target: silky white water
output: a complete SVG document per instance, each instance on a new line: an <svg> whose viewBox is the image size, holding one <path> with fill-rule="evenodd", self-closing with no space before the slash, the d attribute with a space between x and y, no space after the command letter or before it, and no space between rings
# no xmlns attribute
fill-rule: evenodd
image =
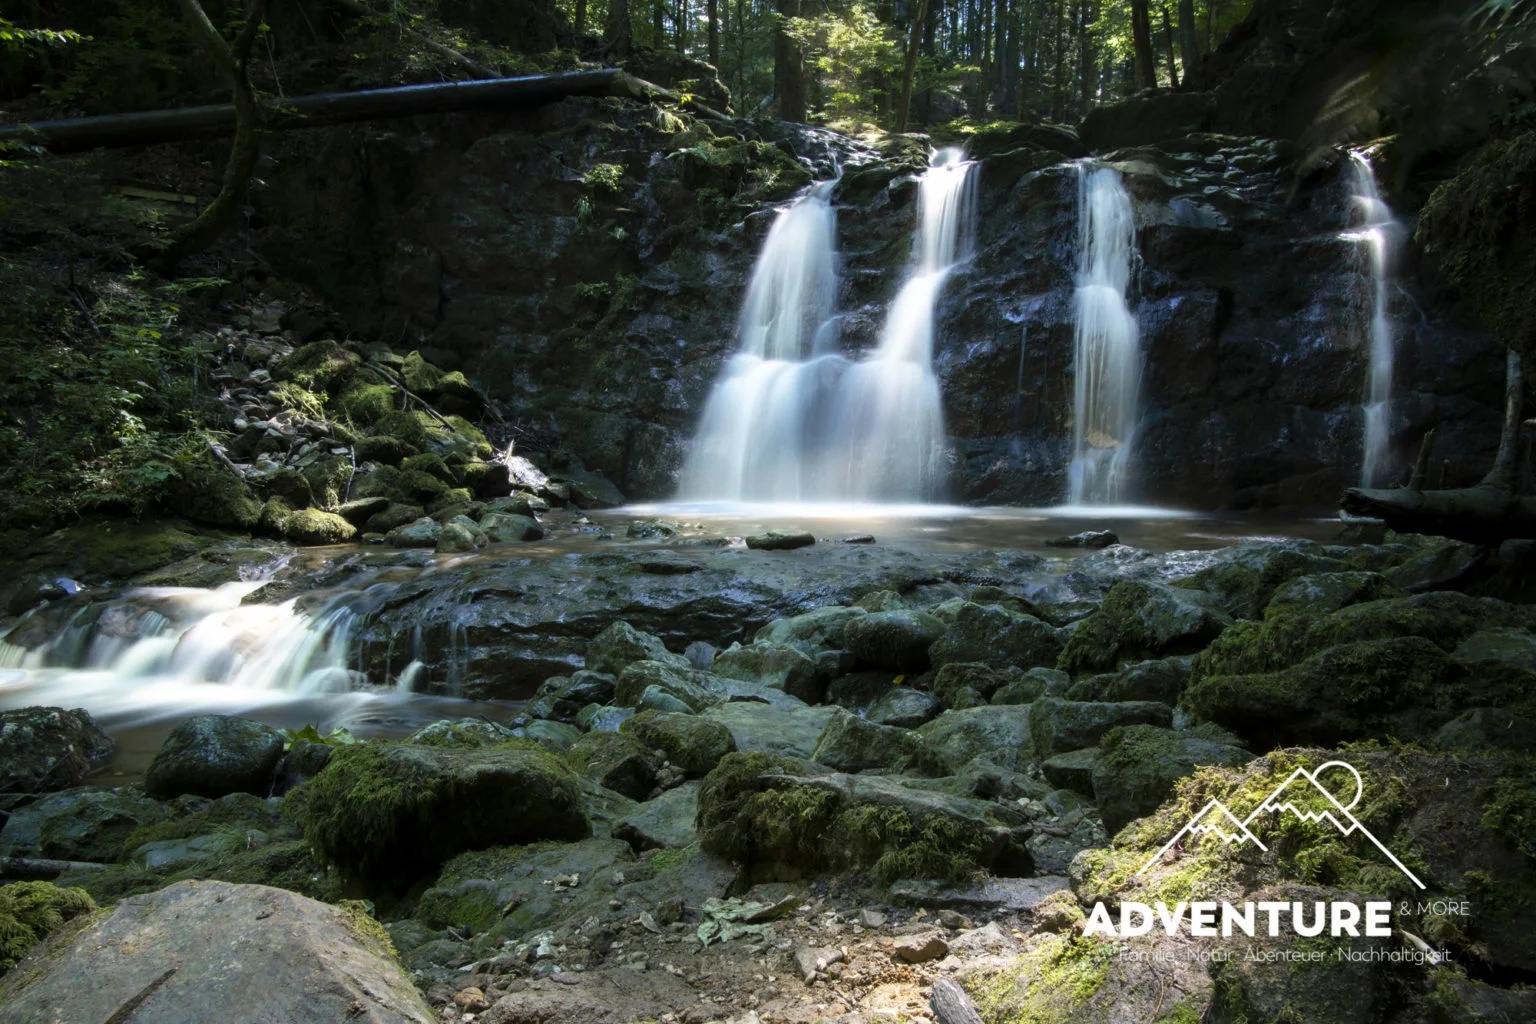
<svg viewBox="0 0 1536 1024"><path fill-rule="evenodd" d="M1141 367L1138 322L1126 303L1135 248L1134 209L1118 171L1079 165L1079 264L1075 302L1073 457L1068 471L1070 505L1118 504L1126 501L1138 413Z"/></svg>
<svg viewBox="0 0 1536 1024"><path fill-rule="evenodd" d="M888 312L878 345L858 361L839 352L834 308L837 289L834 212L830 204L832 182L819 184L780 213L769 232L753 272L740 320L738 349L713 389L684 469L679 497L685 501L923 502L939 497L944 489L946 449L940 389L932 368L936 304L948 272L969 255L975 214L974 167L957 149L937 152L920 182L913 265Z"/></svg>
<svg viewBox="0 0 1536 1024"><path fill-rule="evenodd" d="M1353 201L1351 205L1351 228L1344 237L1359 244L1369 277L1371 302L1368 324L1368 371L1362 404L1364 424L1361 485L1367 487L1386 485L1391 473L1390 426L1395 344L1389 297L1391 258L1400 228L1387 204L1381 199L1372 167L1365 154L1355 151L1350 153Z"/></svg>

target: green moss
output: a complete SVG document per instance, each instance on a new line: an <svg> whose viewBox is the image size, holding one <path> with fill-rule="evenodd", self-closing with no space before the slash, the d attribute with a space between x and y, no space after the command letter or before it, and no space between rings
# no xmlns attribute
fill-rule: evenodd
<svg viewBox="0 0 1536 1024"><path fill-rule="evenodd" d="M337 905L346 915L348 929L357 939L374 952L391 960L397 960L398 956L388 932L380 922L373 916L367 903L360 900L341 900Z"/></svg>
<svg viewBox="0 0 1536 1024"><path fill-rule="evenodd" d="M18 553L23 557L31 552L47 564L58 567L68 566L85 578L122 578L153 570L193 555L209 543L206 539L165 523L88 520L76 526L58 531L43 538L28 538L26 550Z"/></svg>
<svg viewBox="0 0 1536 1024"><path fill-rule="evenodd" d="M67 921L93 910L96 906L90 895L82 889L58 886L49 882L35 881L14 883L0 887L0 975L12 969L34 944L61 927Z"/></svg>
<svg viewBox="0 0 1536 1024"><path fill-rule="evenodd" d="M934 812L915 821L905 808L871 803L849 805L840 793L819 786L776 781L777 776L800 776L817 769L792 760L756 752L728 754L706 778L699 794L698 831L705 850L767 874L812 873L835 870L870 870L877 880L887 883L899 878L945 878L960 882L974 877L987 865L996 843L983 826Z"/></svg>
<svg viewBox="0 0 1536 1024"><path fill-rule="evenodd" d="M624 170L619 164L601 163L590 167L583 176L583 183L588 193L596 195L616 195L622 190Z"/></svg>
<svg viewBox="0 0 1536 1024"><path fill-rule="evenodd" d="M329 455L317 459L304 468L303 475L311 490L313 504L323 509L335 509L341 504L355 473L355 468L350 458L342 455Z"/></svg>
<svg viewBox="0 0 1536 1024"><path fill-rule="evenodd" d="M993 1024L1061 1024L1080 1019L1084 1007L1103 989L1119 947L1114 942L1049 934L1034 937L1027 948L1009 967L994 973L974 977L965 984L984 1019Z"/></svg>
<svg viewBox="0 0 1536 1024"><path fill-rule="evenodd" d="M648 747L662 750L671 764L680 768L691 777L701 777L709 773L725 755L735 751L734 737L722 723L692 715L660 714L648 710L627 720L620 725L620 733L633 733Z"/></svg>
<svg viewBox="0 0 1536 1024"><path fill-rule="evenodd" d="M1511 763L1495 782L1492 795L1486 806L1482 819L1484 826L1505 838L1526 857L1536 860L1536 760L1521 759Z"/></svg>
<svg viewBox="0 0 1536 1024"><path fill-rule="evenodd" d="M310 545L327 545L343 543L353 538L357 532L355 527L339 515L314 509L304 509L292 513L282 520L281 531L284 537L299 544Z"/></svg>
<svg viewBox="0 0 1536 1024"><path fill-rule="evenodd" d="M207 525L247 530L257 525L261 514L261 504L239 476L221 466L215 465L211 458L190 463L180 467L177 478L167 483L162 505L170 512Z"/></svg>
<svg viewBox="0 0 1536 1024"><path fill-rule="evenodd" d="M405 357L400 374L407 388L418 394L427 394L436 390L444 375L444 371L424 359L418 351L413 351Z"/></svg>
<svg viewBox="0 0 1536 1024"><path fill-rule="evenodd" d="M408 472L414 471L426 473L451 484L455 479L455 475L444 462L441 456L435 453L425 453L405 458L401 464L401 469Z"/></svg>
<svg viewBox="0 0 1536 1024"><path fill-rule="evenodd" d="M300 347L279 361L273 368L273 377L280 381L291 381L303 389L313 392L338 393L350 382L362 360L359 354L343 347L333 340L327 339L309 343Z"/></svg>
<svg viewBox="0 0 1536 1024"><path fill-rule="evenodd" d="M341 395L337 402L340 409L353 423L365 426L373 425L390 413L396 411L398 406L398 394L395 388L386 384L365 384L357 383Z"/></svg>
<svg viewBox="0 0 1536 1024"><path fill-rule="evenodd" d="M1536 337L1536 233L1531 230L1536 203L1536 133L1527 132L1514 138L1490 143L1471 158L1458 175L1437 188L1420 213L1417 235L1465 294L1474 311L1501 342L1516 349L1531 367Z"/></svg>

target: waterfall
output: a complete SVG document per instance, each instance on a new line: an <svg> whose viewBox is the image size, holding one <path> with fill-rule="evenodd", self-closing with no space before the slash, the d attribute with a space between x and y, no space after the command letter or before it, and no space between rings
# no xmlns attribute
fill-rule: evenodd
<svg viewBox="0 0 1536 1024"><path fill-rule="evenodd" d="M1075 364L1073 456L1069 471L1069 500L1072 505L1123 503L1137 422L1141 368L1138 323L1125 302L1135 248L1134 210L1118 171L1079 164L1079 263L1075 301Z"/></svg>
<svg viewBox="0 0 1536 1024"><path fill-rule="evenodd" d="M954 149L937 152L920 183L913 267L890 308L878 345L862 359L852 362L837 350L834 305L836 293L835 214L830 205L831 182L820 183L777 216L754 268L740 322L738 348L710 396L681 480L684 500L922 501L937 497L944 487L944 429L939 387L932 368L935 305L947 274L970 253L975 212L974 165Z"/></svg>
<svg viewBox="0 0 1536 1024"><path fill-rule="evenodd" d="M1389 307L1389 277L1392 253L1399 228L1390 209L1380 196L1372 167L1367 157L1358 150L1350 153L1353 197L1351 219L1353 226L1343 237L1359 244L1368 265L1371 284L1371 311L1369 323L1369 367L1363 402L1364 428L1361 486L1370 487L1385 484L1391 467L1390 438L1391 394L1393 385L1394 339Z"/></svg>

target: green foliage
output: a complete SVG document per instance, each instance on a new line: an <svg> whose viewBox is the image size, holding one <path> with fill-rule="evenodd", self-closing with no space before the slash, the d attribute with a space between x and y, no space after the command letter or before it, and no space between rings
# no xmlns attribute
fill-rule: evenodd
<svg viewBox="0 0 1536 1024"><path fill-rule="evenodd" d="M1536 762L1525 759L1512 765L1495 782L1493 794L1486 807L1483 817L1484 826L1502 835L1526 857L1536 861Z"/></svg>
<svg viewBox="0 0 1536 1024"><path fill-rule="evenodd" d="M828 122L844 130L857 131L872 127L875 111L869 103L871 93L898 75L904 59L902 40L891 25L882 23L876 16L872 5L855 0L844 12L827 11L810 18L792 18L786 23L787 32L800 43L806 55L808 65L818 71L822 114Z"/></svg>
<svg viewBox="0 0 1536 1024"><path fill-rule="evenodd" d="M600 163L593 166L586 171L583 177L583 183L589 194L616 195L622 190L624 170L620 164Z"/></svg>
<svg viewBox="0 0 1536 1024"><path fill-rule="evenodd" d="M48 882L35 881L16 883L0 887L0 974L7 972L23 957L31 946L62 926L68 920L93 910L95 905L89 894L79 888L62 888Z"/></svg>

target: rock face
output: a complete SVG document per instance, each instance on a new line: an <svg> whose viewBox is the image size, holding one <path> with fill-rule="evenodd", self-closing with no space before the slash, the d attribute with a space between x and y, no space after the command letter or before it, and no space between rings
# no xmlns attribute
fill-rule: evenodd
<svg viewBox="0 0 1536 1024"><path fill-rule="evenodd" d="M91 919L81 928L67 928L34 952L0 983L0 1023L21 1024L42 1021L106 1021L140 998L130 1018L143 1024L181 1024L188 1021L350 1020L381 1024L425 1024L436 1019L394 959L382 928L358 910L348 911L268 886L184 881L152 894L126 898L109 914Z"/></svg>
<svg viewBox="0 0 1536 1024"><path fill-rule="evenodd" d="M51 707L33 707L0 713L0 793L17 794L52 792L78 785L90 771L107 763L115 749L115 742L98 728L89 713L82 709L68 710Z"/></svg>
<svg viewBox="0 0 1536 1024"><path fill-rule="evenodd" d="M207 715L190 718L176 725L146 772L145 791L160 800L187 794L215 798L239 791L266 796L272 788L276 770L285 750L282 733L259 722L230 716Z"/></svg>
<svg viewBox="0 0 1536 1024"><path fill-rule="evenodd" d="M763 204L782 201L813 177L831 178L830 147L839 146L846 171L833 194L846 281L840 300L844 346L853 353L871 346L910 248L919 160L877 154L805 129L739 121L751 139L716 138L698 125L669 135L657 129L649 110L577 98L530 113L441 117L430 134L370 127L326 129L274 138L276 167L256 201L264 224L256 244L280 272L318 290L362 336L411 333L457 358L520 419L550 424L557 445L573 453L573 497L583 471L599 471L630 499L669 496L710 387L734 347L734 314L771 218ZM1359 473L1369 302L1354 243L1338 237L1350 217L1347 176L1335 165L1294 185L1278 142L1227 135L1245 123L1283 138L1291 135L1274 108L1296 81L1295 66L1271 83L1269 64L1234 74L1211 91L1157 96L1098 112L1083 135L1122 176L1135 201L1140 284L1128 301L1140 324L1146 363L1135 490L1142 499L1187 507L1328 502ZM938 312L935 359L956 461L951 493L970 501L1048 505L1063 497L1070 442L1078 167L1082 144L1044 131L1002 131L972 137L981 160L977 254L947 281ZM1486 367L1500 358L1485 334L1423 302L1427 317L1399 317L1393 462L1405 469L1417 439L1431 426L1452 458L1448 485L1470 482L1491 457L1502 393ZM1404 274L1399 283L1418 299L1436 286Z"/></svg>

